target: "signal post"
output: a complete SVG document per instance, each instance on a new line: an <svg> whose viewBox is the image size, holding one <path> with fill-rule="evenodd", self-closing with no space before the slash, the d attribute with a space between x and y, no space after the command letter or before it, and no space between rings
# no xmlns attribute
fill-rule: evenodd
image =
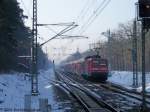
<svg viewBox="0 0 150 112"><path fill-rule="evenodd" d="M138 3L138 10L137 14L138 12L138 17L137 17L140 22L141 20L142 26L142 32L141 30L142 34L141 33L142 41L142 96L143 94L142 109L141 107L142 111L143 112L148 112L146 104L146 95L145 97L146 93L145 87L146 82L145 69L145 36L147 32L150 27L150 0L139 0Z"/></svg>

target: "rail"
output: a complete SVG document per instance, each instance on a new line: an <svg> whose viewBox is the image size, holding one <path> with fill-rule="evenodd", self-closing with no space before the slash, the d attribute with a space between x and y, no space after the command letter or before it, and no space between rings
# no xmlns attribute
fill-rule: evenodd
<svg viewBox="0 0 150 112"><path fill-rule="evenodd" d="M62 74L57 72L57 75L59 75L59 79L63 81L70 89L71 94L83 105L86 111L91 112L97 111L99 110L103 111L102 110L105 112L105 111L108 112L118 112L118 110L117 110L111 106L101 99L102 98L98 96L88 89L84 87L78 83L74 81L70 78L66 76L64 78L64 74L62 77Z"/></svg>

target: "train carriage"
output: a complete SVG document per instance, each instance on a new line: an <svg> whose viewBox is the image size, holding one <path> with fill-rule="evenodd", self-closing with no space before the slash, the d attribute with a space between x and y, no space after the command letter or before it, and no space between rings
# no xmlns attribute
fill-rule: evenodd
<svg viewBox="0 0 150 112"><path fill-rule="evenodd" d="M85 73L87 74L83 75L89 77L87 78L100 79L102 81L103 81L107 80L108 74L108 64L107 60L102 58L99 56L89 56L91 57L86 57L85 60L85 70L86 72Z"/></svg>
<svg viewBox="0 0 150 112"><path fill-rule="evenodd" d="M85 58L80 59L75 61L71 61L71 62L65 64L65 70L73 73L76 74L82 75L84 78L89 79L95 79L101 81L106 81L108 76L108 64L107 59L101 58L100 56L96 55L92 56L89 56Z"/></svg>

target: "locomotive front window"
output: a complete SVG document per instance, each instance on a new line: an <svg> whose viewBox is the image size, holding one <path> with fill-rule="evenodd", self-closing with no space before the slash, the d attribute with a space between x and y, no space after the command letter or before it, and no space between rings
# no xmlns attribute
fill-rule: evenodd
<svg viewBox="0 0 150 112"><path fill-rule="evenodd" d="M93 63L97 65L101 64L100 63L100 61L98 60L94 60Z"/></svg>
<svg viewBox="0 0 150 112"><path fill-rule="evenodd" d="M107 61L105 60L96 59L91 62L93 62L93 66L96 67L100 66L101 65L107 65Z"/></svg>
<svg viewBox="0 0 150 112"><path fill-rule="evenodd" d="M98 59L94 59L92 62L94 67L98 67L100 64L100 60Z"/></svg>
<svg viewBox="0 0 150 112"><path fill-rule="evenodd" d="M100 65L107 65L107 61L105 60L101 60L100 63Z"/></svg>

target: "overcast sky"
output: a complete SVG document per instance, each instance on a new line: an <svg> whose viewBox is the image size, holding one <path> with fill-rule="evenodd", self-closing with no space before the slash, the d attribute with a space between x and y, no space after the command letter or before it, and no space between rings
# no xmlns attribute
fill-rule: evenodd
<svg viewBox="0 0 150 112"><path fill-rule="evenodd" d="M56 23L77 22L75 23L79 25L76 29L66 34L71 35L82 35L87 36L90 38L88 39L70 39L66 40L62 39L53 40L43 46L44 51L47 47L47 51L50 57L56 59L62 58L63 55L67 54L71 54L77 50L78 47L80 52L84 51L89 48L88 44L95 42L99 40L103 41L105 38L100 35L100 34L108 29L113 29L117 28L118 24L121 23L125 23L131 20L135 17L135 4L138 0L38 0L38 23L48 23L46 24ZM40 27L38 28L39 36L42 37L38 39L41 44L43 42L55 35L54 31L55 32L58 32L64 28L66 27L47 26L49 27ZM32 19L32 0L17 0L20 2L20 6L24 9L24 14L28 16L30 17L25 21L27 26L31 27Z"/></svg>

